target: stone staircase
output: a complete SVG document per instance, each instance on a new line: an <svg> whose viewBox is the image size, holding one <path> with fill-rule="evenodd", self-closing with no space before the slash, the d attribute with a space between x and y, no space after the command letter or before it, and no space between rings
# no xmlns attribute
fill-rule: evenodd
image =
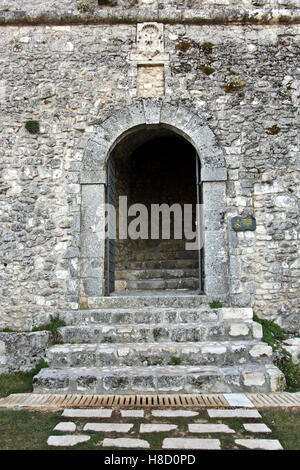
<svg viewBox="0 0 300 470"><path fill-rule="evenodd" d="M50 367L41 370L34 380L34 391L40 393L116 393L120 394L137 393L201 393L262 392L279 391L284 388L284 376L272 363L272 348L261 341L262 335L261 325L253 321L252 308L226 308L212 309L207 305L205 295L174 294L130 295L120 295L103 298L99 307L95 310L68 311L60 313L60 317L66 322L66 326L59 329L61 343L50 347L47 352L47 361Z"/></svg>
<svg viewBox="0 0 300 470"><path fill-rule="evenodd" d="M134 256L128 261L123 262L118 265L115 274L115 287L117 292L137 290L147 291L148 290L197 290L199 286L198 273L198 252L193 250L189 251L185 250L185 243L181 240L174 240L170 241L162 241L156 246L152 248L133 250Z"/></svg>

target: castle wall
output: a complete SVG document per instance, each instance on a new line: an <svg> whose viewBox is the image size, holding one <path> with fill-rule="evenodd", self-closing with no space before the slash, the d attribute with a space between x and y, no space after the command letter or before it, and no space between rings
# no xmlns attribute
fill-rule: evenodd
<svg viewBox="0 0 300 470"><path fill-rule="evenodd" d="M59 309L78 308L81 192L79 176L90 124L108 117L115 107L124 108L144 96L137 97L137 65L129 56L136 47L136 24L89 25L38 25L0 26L0 127L1 131L0 242L0 328L27 329L46 320ZM224 154L228 171L226 221L228 228L230 263L230 295L234 305L252 305L257 315L275 319L289 329L299 332L299 181L297 147L297 108L299 104L299 77L297 70L300 38L298 25L202 25L165 23L164 28L164 52L170 56L164 67L165 94L160 100L174 105L180 103L203 120L213 132ZM230 219L237 215L254 215L258 226L255 232L233 232L230 227ZM36 119L40 125L39 134L30 134L25 128L25 122Z"/></svg>

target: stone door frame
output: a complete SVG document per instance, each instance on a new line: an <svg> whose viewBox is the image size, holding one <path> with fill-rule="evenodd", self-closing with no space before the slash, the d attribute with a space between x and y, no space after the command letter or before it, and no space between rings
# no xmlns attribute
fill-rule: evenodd
<svg viewBox="0 0 300 470"><path fill-rule="evenodd" d="M105 265L105 241L97 236L104 226L103 212L98 209L105 203L107 179L107 164L109 156L116 145L127 135L140 129L151 126L165 127L182 136L193 145L200 158L201 166L201 177L203 192L204 218L204 255L205 293L208 297L223 300L227 299L229 295L228 268L228 247L226 223L226 189L227 171L222 150L218 144L213 133L200 117L181 105L175 106L156 99L142 99L133 104L112 112L109 117L102 122L96 123L88 128L90 137L85 148L82 169L80 174L81 194L80 253L79 265L80 269L80 305L90 305L89 299L106 296L105 285L106 280Z"/></svg>

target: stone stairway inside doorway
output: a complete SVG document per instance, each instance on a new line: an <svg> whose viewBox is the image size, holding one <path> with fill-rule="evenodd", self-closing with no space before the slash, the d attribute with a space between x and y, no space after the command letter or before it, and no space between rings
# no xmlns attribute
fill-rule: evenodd
<svg viewBox="0 0 300 470"><path fill-rule="evenodd" d="M115 288L116 292L128 291L167 290L165 289L176 290L196 291L199 287L198 262L198 251L194 250L186 250L185 244L185 240L161 240L151 246L141 246L132 250L127 260L121 259L117 262L115 274Z"/></svg>
<svg viewBox="0 0 300 470"><path fill-rule="evenodd" d="M219 393L242 392L274 392L284 389L284 376L272 362L272 348L263 342L261 325L253 321L253 313L251 308L225 308L211 309L205 296L189 294L163 294L158 295L117 295L100 299L97 309L59 312L67 325L59 329L60 344L53 345L47 351L47 361L50 367L41 370L34 378L34 393L105 393L109 394L148 393Z"/></svg>

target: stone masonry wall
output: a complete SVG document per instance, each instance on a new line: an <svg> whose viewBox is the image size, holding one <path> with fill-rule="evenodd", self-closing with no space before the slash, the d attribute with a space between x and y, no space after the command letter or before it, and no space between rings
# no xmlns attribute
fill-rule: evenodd
<svg viewBox="0 0 300 470"><path fill-rule="evenodd" d="M109 7L133 7L156 8L162 9L167 7L180 8L184 7L195 8L200 8L208 6L237 7L248 7L254 9L260 7L280 7L287 6L291 8L297 5L297 0L261 0L257 1L247 0L83 0L48 0L41 2L41 0L1 0L1 9L13 11L24 11L30 9L37 9L41 11L60 10L77 10L80 4L86 4L93 8L97 8L101 9Z"/></svg>
<svg viewBox="0 0 300 470"><path fill-rule="evenodd" d="M27 371L35 367L41 360L46 358L46 350L51 343L51 333L47 331L38 331L40 332L20 333L15 332L11 333L7 332L3 333L0 332L0 374L22 371Z"/></svg>
<svg viewBox="0 0 300 470"><path fill-rule="evenodd" d="M0 123L1 141L0 166L1 170L0 203L0 328L29 329L32 325L43 323L60 308L78 308L78 260L80 244L80 193L79 174L89 123L109 116L111 109L128 105L136 99L137 65L130 61L130 54L136 46L136 24L101 25L28 26L0 26ZM299 104L299 78L297 66L300 42L299 25L220 25L164 24L165 52L171 55L165 66L165 101L182 104L201 117L211 128L224 152L228 169L227 196L227 216L230 255L231 297L234 305L252 305L256 313L264 317L273 318L291 330L299 331L299 182L297 144L297 108ZM251 214L257 218L257 231L236 233L229 228L231 216ZM34 119L40 122L40 134L30 134L24 128L26 121Z"/></svg>

